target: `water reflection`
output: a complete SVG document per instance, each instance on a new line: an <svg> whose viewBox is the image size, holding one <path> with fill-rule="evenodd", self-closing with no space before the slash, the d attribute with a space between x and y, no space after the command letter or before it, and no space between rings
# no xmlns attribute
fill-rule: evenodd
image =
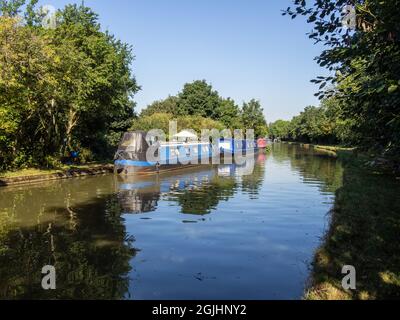
<svg viewBox="0 0 400 320"><path fill-rule="evenodd" d="M341 167L334 159L323 157L312 150L286 145L275 145L272 154L257 154L253 174L246 176L239 175L243 168L235 165L204 166L153 176L137 178L106 176L60 181L0 190L0 298L14 298L119 299L123 298L140 299L156 298L167 299L181 298L190 299L239 299L300 298L309 267L298 261L310 260L324 228L325 214L329 210L334 191L341 182ZM55 266L57 271L57 291L45 291L41 289L41 267L49 264Z"/></svg>
<svg viewBox="0 0 400 320"><path fill-rule="evenodd" d="M86 202L80 203L73 202L74 192L68 195L63 206L57 206L52 202L39 202L33 196L40 196L39 190L35 190L26 193L18 191L11 201L16 205L9 211L2 211L1 215L0 250L0 298L5 299L88 299L118 299L124 295L129 285L128 275L131 268L129 262L136 252L133 246L134 237L127 235L121 216L119 204L114 197L106 196L98 196ZM56 267L57 291L46 291L41 288L41 270L44 265L52 265ZM22 211L16 211L25 202L25 208L37 208L36 214L32 214L32 210Z"/></svg>
<svg viewBox="0 0 400 320"><path fill-rule="evenodd" d="M221 201L227 201L232 197L240 190L251 195L250 199L254 199L262 185L265 171L265 165L266 155L263 153L256 155L254 160L257 160L257 164L252 163L255 167L252 175L242 175L241 170L243 166L232 164L228 165L224 164L212 166L201 166L189 169L179 170L179 172L167 173L154 177L155 176L137 178L133 176L117 177L118 197L124 213L129 213L134 214L151 212L157 210L158 201L163 197L166 201L177 202L181 208L181 213L186 214L203 215L210 214L213 209L214 211Z"/></svg>
<svg viewBox="0 0 400 320"><path fill-rule="evenodd" d="M343 168L340 162L335 160L328 152L317 150L309 145L304 145L300 146L295 144L282 144L273 144L273 158L276 163L284 163L288 162L295 172L299 172L303 179L304 183L311 183L316 180L324 182L323 184L319 184L321 191L334 193L342 184L343 172Z"/></svg>

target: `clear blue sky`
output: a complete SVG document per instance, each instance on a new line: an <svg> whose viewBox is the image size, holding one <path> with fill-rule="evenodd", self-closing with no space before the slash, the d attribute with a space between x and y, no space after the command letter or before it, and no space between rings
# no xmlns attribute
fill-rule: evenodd
<svg viewBox="0 0 400 320"><path fill-rule="evenodd" d="M291 0L109 0L86 0L85 4L95 10L100 16L101 25L120 39L132 45L136 59L132 66L133 72L142 88L135 98L139 110L155 100L164 98L180 91L184 83L199 79L207 79L222 96L234 98L238 103L254 98L261 101L268 122L274 121L280 118L289 119L310 104L318 105L318 100L312 95L317 91L317 87L310 83L310 79L327 72L317 65L314 59L323 49L315 44L305 35L312 28L301 18L292 20L286 16L281 16L281 10L289 6ZM63 7L66 3L81 2L80 0L42 0L40 4L50 4L57 8Z"/></svg>

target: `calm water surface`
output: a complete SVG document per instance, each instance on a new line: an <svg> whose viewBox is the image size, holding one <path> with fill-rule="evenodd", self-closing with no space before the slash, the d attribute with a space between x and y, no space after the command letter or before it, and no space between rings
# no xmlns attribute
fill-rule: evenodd
<svg viewBox="0 0 400 320"><path fill-rule="evenodd" d="M257 155L255 172L250 176L240 177L235 166L205 166L152 177L121 180L111 175L0 189L0 298L134 299L300 299L309 275L310 262L328 225L328 213L334 201L334 192L340 185L342 178L342 168L336 160L306 148L277 143L269 155ZM41 289L41 268L50 264L57 268L57 291L45 291Z"/></svg>

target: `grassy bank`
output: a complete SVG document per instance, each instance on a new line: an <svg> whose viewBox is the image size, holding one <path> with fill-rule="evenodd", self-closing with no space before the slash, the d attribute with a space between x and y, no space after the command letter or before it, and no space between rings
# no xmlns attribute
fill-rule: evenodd
<svg viewBox="0 0 400 320"><path fill-rule="evenodd" d="M60 165L59 167L50 169L44 168L27 168L11 171L0 172L0 178L18 178L35 176L44 175L49 175L53 174L62 173L72 170L89 170L101 166L105 166L109 163L99 163L92 163L81 165Z"/></svg>
<svg viewBox="0 0 400 320"><path fill-rule="evenodd" d="M332 213L330 227L322 245L317 251L315 257L310 288L306 294L305 299L381 299L400 298L400 181L394 177L375 172L365 167L365 158L347 156L344 162L344 171L343 186L337 191L335 203ZM341 284L343 276L341 272L343 265L351 265L355 267L357 272L357 289L353 291L345 291Z"/></svg>
<svg viewBox="0 0 400 320"><path fill-rule="evenodd" d="M89 163L91 164L79 165L63 165L54 169L50 169L30 168L0 173L0 187L33 183L36 183L53 180L68 179L76 177L100 175L113 172L113 165L105 163Z"/></svg>
<svg viewBox="0 0 400 320"><path fill-rule="evenodd" d="M306 143L291 141L283 141L283 143L298 145L305 147L311 147L315 149L317 151L329 153L331 155L336 157L340 155L349 154L353 154L356 149L354 148L335 145L322 145Z"/></svg>
<svg viewBox="0 0 400 320"><path fill-rule="evenodd" d="M352 148L339 146L332 146L318 145L314 145L314 148L317 150L335 152L335 153L344 152L352 152L356 149Z"/></svg>

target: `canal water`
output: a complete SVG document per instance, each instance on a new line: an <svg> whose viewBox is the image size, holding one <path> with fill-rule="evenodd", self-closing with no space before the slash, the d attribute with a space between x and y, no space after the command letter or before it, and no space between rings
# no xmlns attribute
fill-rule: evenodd
<svg viewBox="0 0 400 320"><path fill-rule="evenodd" d="M111 175L50 182L25 186L0 188L0 299L240 299L300 299L307 284L313 255L329 225L329 212L333 204L335 191L341 184L343 171L340 163L333 158L309 148L285 144L274 144L270 154L257 154L254 173L249 176L240 176L236 166L201 166L152 177L121 179ZM42 290L42 268L46 264L56 268L56 290Z"/></svg>

